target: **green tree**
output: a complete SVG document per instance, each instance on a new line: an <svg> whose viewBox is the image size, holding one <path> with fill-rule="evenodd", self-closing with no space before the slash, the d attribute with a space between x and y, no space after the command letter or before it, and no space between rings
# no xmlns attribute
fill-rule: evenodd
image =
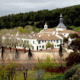
<svg viewBox="0 0 80 80"><path fill-rule="evenodd" d="M16 76L16 69L18 66L19 65L14 62L11 62L4 67L8 76L8 80L13 80L14 76Z"/></svg>
<svg viewBox="0 0 80 80"><path fill-rule="evenodd" d="M68 43L68 38L64 38L63 41L64 43Z"/></svg>
<svg viewBox="0 0 80 80"><path fill-rule="evenodd" d="M79 38L78 34L76 33L71 33L73 34L69 34L68 39L70 36L71 39L78 38Z"/></svg>
<svg viewBox="0 0 80 80"><path fill-rule="evenodd" d="M28 49L32 47L28 40L23 42L22 42L24 49L24 53L26 53L26 48L28 48Z"/></svg>
<svg viewBox="0 0 80 80"><path fill-rule="evenodd" d="M52 45L49 41L46 45L46 48L53 48L53 43Z"/></svg>
<svg viewBox="0 0 80 80"><path fill-rule="evenodd" d="M32 57L32 53L30 47L29 50L28 55L29 59Z"/></svg>
<svg viewBox="0 0 80 80"><path fill-rule="evenodd" d="M0 33L0 47L2 48L1 53L1 57L3 61L3 59L5 50L4 43L2 40L2 35Z"/></svg>
<svg viewBox="0 0 80 80"><path fill-rule="evenodd" d="M19 53L16 47L17 47L18 43L19 44L16 38L12 37L14 38L11 38L12 46L15 50L15 57L18 58L19 57Z"/></svg>
<svg viewBox="0 0 80 80"><path fill-rule="evenodd" d="M60 60L61 68L62 66L62 59L61 59L63 55L62 52L62 45L60 44L59 52Z"/></svg>
<svg viewBox="0 0 80 80"><path fill-rule="evenodd" d="M54 66L57 66L56 61L55 59L50 58L50 56L47 56L45 60L43 61L42 59L38 59L38 64L36 65L37 69L41 69L45 70L47 67L50 68L51 72L51 76L52 74L52 69L56 67Z"/></svg>

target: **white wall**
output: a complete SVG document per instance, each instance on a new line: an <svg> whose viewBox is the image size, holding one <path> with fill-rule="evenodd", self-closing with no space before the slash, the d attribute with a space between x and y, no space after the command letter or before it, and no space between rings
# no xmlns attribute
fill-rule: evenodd
<svg viewBox="0 0 80 80"><path fill-rule="evenodd" d="M62 33L62 35L65 35L63 36L68 37L69 33Z"/></svg>
<svg viewBox="0 0 80 80"><path fill-rule="evenodd" d="M57 31L61 31L66 30L65 28L56 28Z"/></svg>
<svg viewBox="0 0 80 80"><path fill-rule="evenodd" d="M46 42L44 41L42 42L41 40L39 45L37 40L38 51L39 50L41 50L39 49L46 50L46 45L48 42L47 40ZM59 39L57 44L57 40L52 40L52 43L51 40L49 42L53 44L54 46L52 47L57 48L59 48L59 46L56 46L61 44ZM43 49L42 48L43 44L44 45L44 49ZM63 40L62 41L63 43Z"/></svg>

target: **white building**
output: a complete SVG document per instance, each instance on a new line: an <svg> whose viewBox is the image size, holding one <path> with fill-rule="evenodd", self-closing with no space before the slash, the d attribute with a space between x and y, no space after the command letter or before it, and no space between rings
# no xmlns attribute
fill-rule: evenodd
<svg viewBox="0 0 80 80"><path fill-rule="evenodd" d="M21 35L17 34L16 36L12 36L14 37L18 40L20 40L20 38L23 42L26 41L30 41L28 42L32 45L31 49L34 50L46 50L46 46L47 42L49 42L53 44L54 45L53 48L59 48L59 46L62 42L63 44L63 40L66 36L67 38L70 33L75 33L75 32L71 30L67 30L67 28L63 23L63 18L61 13L60 16L60 21L58 25L55 29L51 28L48 28L47 22L46 24L45 22L44 29L40 31L40 32L35 34L34 32L33 34ZM5 37L4 35L3 38Z"/></svg>

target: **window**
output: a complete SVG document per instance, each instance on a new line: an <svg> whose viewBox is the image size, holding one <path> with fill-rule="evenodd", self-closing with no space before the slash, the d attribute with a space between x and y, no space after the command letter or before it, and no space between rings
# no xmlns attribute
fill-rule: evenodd
<svg viewBox="0 0 80 80"><path fill-rule="evenodd" d="M54 41L55 43L55 40Z"/></svg>
<svg viewBox="0 0 80 80"><path fill-rule="evenodd" d="M44 50L44 45L42 47Z"/></svg>
<svg viewBox="0 0 80 80"><path fill-rule="evenodd" d="M52 40L51 41L52 43Z"/></svg>
<svg viewBox="0 0 80 80"><path fill-rule="evenodd" d="M56 48L56 45L55 46Z"/></svg>
<svg viewBox="0 0 80 80"><path fill-rule="evenodd" d="M40 41L38 41L38 44L40 44Z"/></svg>
<svg viewBox="0 0 80 80"><path fill-rule="evenodd" d="M45 41L46 43L46 40Z"/></svg>
<svg viewBox="0 0 80 80"><path fill-rule="evenodd" d="M62 40L60 40L60 43L62 43Z"/></svg>
<svg viewBox="0 0 80 80"><path fill-rule="evenodd" d="M58 48L60 45L57 45Z"/></svg>
<svg viewBox="0 0 80 80"><path fill-rule="evenodd" d="M55 41L58 43L58 40Z"/></svg>
<svg viewBox="0 0 80 80"><path fill-rule="evenodd" d="M41 46L38 47L41 48Z"/></svg>
<svg viewBox="0 0 80 80"><path fill-rule="evenodd" d="M33 41L33 44L35 44L35 41Z"/></svg>

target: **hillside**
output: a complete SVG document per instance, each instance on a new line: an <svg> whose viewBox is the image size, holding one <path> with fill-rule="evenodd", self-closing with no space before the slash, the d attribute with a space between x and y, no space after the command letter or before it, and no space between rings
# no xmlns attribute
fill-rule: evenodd
<svg viewBox="0 0 80 80"><path fill-rule="evenodd" d="M0 29L6 29L4 28L8 29L18 27L20 26L24 28L24 27L28 25L32 26L32 27L35 31L36 27L37 29L41 28L39 29L43 28L45 22L47 22L49 28L53 28L58 25L59 21L59 16L61 12L63 15L63 21L65 25L69 28L74 29L72 30L79 31L80 30L78 26L80 26L80 5L75 5L77 6L72 6L64 8L57 9L59 8L52 10L42 10L35 12L31 11L33 12L25 13L13 14L6 16L4 16L0 17ZM73 25L73 26L77 26L75 27L69 27Z"/></svg>

